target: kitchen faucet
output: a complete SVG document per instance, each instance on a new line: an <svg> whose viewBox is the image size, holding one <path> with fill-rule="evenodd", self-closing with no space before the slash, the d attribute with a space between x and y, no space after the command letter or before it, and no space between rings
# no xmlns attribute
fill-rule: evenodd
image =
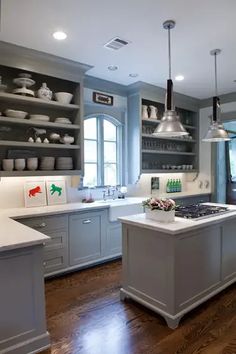
<svg viewBox="0 0 236 354"><path fill-rule="evenodd" d="M105 202L108 196L108 200L111 196L114 201L115 197L115 191L118 191L118 186L107 186L107 187L103 189L103 199Z"/></svg>

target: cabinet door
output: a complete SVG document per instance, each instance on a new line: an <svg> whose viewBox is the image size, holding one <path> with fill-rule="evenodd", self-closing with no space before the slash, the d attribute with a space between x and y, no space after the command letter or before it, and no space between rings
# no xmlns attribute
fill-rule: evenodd
<svg viewBox="0 0 236 354"><path fill-rule="evenodd" d="M236 275L236 236L235 232L236 228L236 223L233 219L229 221L224 223L222 229L222 276L223 280L228 280Z"/></svg>
<svg viewBox="0 0 236 354"><path fill-rule="evenodd" d="M47 275L51 273L59 271L67 268L68 266L68 255L66 250L62 249L57 249L59 250L45 251L44 252L43 262L44 270L44 274Z"/></svg>
<svg viewBox="0 0 236 354"><path fill-rule="evenodd" d="M109 255L118 255L122 254L122 231L121 224L119 223L114 223L114 225L112 224L109 225L107 235L108 238L107 239L108 250L107 250Z"/></svg>
<svg viewBox="0 0 236 354"><path fill-rule="evenodd" d="M102 257L104 252L104 238L105 234L104 225L105 225L103 212L97 212L92 213L80 213L69 216L69 262L71 266L86 263L91 261L96 260Z"/></svg>

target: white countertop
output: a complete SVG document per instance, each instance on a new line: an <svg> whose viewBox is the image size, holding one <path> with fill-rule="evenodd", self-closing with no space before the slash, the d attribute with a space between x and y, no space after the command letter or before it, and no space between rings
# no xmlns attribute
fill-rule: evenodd
<svg viewBox="0 0 236 354"><path fill-rule="evenodd" d="M111 206L119 206L129 204L134 204L141 203L144 198L137 198L130 198L118 200L99 201L92 203L71 203L59 205L29 208L13 208L0 210L0 222L1 226L0 231L0 252L34 245L41 244L49 238L45 235L16 221L17 219L40 216L51 215L61 213L65 213L81 211L89 211L95 209L105 209Z"/></svg>
<svg viewBox="0 0 236 354"><path fill-rule="evenodd" d="M141 204L145 197L129 197L125 199L120 199L103 201L103 200L92 203L71 203L59 205L29 208L18 208L4 209L0 210L0 220L1 224L0 235L0 252L42 243L49 238L45 235L16 221L17 219L40 216L57 214L60 213L68 213L82 211L87 211L101 209L107 209L113 206L115 207L130 204ZM176 223L166 225L160 224L158 225L153 221L146 219L144 213L132 216L119 218L124 222L138 225L142 225L149 228L175 234L186 230L193 227L192 223L197 223L195 222L176 218ZM215 219L219 220L220 216L210 218L208 222L212 223ZM206 220L198 221L198 226L204 223L206 224L208 219ZM227 213L223 218L230 217Z"/></svg>
<svg viewBox="0 0 236 354"><path fill-rule="evenodd" d="M211 225L216 224L231 218L236 218L236 205L229 205L209 203L204 203L206 204L222 206L228 207L232 211L219 215L211 216L207 218L197 220L193 220L176 217L174 222L168 223L162 223L149 219L147 219L145 214L141 214L124 217L120 217L119 219L122 223L153 230L158 231L172 235L176 235L184 232L188 232L197 229Z"/></svg>

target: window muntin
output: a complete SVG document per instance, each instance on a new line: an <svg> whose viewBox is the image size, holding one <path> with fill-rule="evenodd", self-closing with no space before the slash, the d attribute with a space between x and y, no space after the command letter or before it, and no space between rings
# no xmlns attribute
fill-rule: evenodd
<svg viewBox="0 0 236 354"><path fill-rule="evenodd" d="M92 186L115 185L120 184L121 158L119 148L120 144L121 128L120 124L116 122L113 118L106 117L105 115L97 115L99 116L86 118L84 122L84 153L85 167L84 186Z"/></svg>

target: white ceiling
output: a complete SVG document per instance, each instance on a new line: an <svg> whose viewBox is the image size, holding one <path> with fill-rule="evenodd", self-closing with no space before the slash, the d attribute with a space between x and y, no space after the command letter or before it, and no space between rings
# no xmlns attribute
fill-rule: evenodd
<svg viewBox="0 0 236 354"><path fill-rule="evenodd" d="M218 57L219 79L219 93L225 93L236 91L236 85L233 81L236 77L236 53L235 28L236 0L115 0L2 0L2 13L0 39L9 42L57 55L94 66L88 73L89 75L127 85L137 81L142 81L164 87L167 76L167 33L162 27L163 21L170 18L176 20L176 28L172 31L173 75L182 74L186 77L184 81L174 83L175 91L199 98L205 98L213 95L213 58L209 54L210 49L222 48L222 54ZM106 42L116 36L132 41L129 45L117 51L110 51L102 47ZM69 37L64 41L57 41L52 37L52 33L57 30L64 30ZM118 65L119 71L111 72L106 69L110 65ZM140 73L138 78L132 79L128 75L135 72Z"/></svg>

